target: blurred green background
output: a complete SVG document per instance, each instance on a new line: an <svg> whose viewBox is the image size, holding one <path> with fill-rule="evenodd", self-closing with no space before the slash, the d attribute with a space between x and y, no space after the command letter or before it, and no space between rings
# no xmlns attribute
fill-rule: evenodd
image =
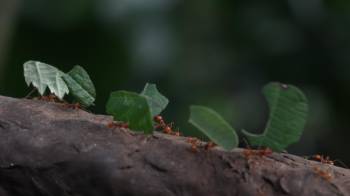
<svg viewBox="0 0 350 196"><path fill-rule="evenodd" d="M105 104L111 91L123 89L140 92L146 82L156 83L160 91L170 99L170 104L164 115L168 121L174 121L183 132L189 133L194 129L187 124L190 104L200 104L212 107L224 116L237 130L244 129L254 132L262 131L267 119L268 109L260 88L270 81L279 81L299 86L309 98L311 110L309 120L301 141L289 148L288 152L304 155L322 153L350 164L350 143L346 141L350 133L350 1L340 0L272 0L268 1L254 0L247 1L229 0L192 0L188 1L172 0L51 0L0 0L0 95L23 97L32 89L26 87L23 76L22 64L28 60L39 60L53 65L66 72L77 64L82 65L89 73L97 88L97 102L92 111L98 113L104 113Z"/></svg>

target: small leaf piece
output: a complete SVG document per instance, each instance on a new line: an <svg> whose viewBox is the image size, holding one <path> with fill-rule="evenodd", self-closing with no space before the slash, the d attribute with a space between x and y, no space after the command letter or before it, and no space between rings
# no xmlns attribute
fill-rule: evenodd
<svg viewBox="0 0 350 196"><path fill-rule="evenodd" d="M106 108L107 113L113 115L114 119L128 123L130 129L137 131L144 131L145 134L152 134L153 130L152 118L148 103L145 97L133 92L123 91L115 91L117 92L112 92L107 103Z"/></svg>
<svg viewBox="0 0 350 196"><path fill-rule="evenodd" d="M307 98L305 96L297 87L290 85L286 85L279 83L270 83L263 88L263 93L267 100L270 110L269 120L266 127L265 131L261 134L253 134L243 130L243 134L247 137L248 140L251 145L268 147L276 151L281 151L291 144L297 142L301 136L306 122L308 110Z"/></svg>
<svg viewBox="0 0 350 196"><path fill-rule="evenodd" d="M96 95L95 87L88 74L82 67L77 65L71 71L66 74L63 75L63 78L67 84L71 94L83 105L87 107L91 106L94 103Z"/></svg>
<svg viewBox="0 0 350 196"><path fill-rule="evenodd" d="M61 76L65 74L53 66L37 61L28 61L23 64L24 70L24 74L25 80L28 86L31 84L36 88L37 88L40 94L44 95L47 86L50 89L51 93L55 94L59 99L63 99L64 95L69 93L69 90L65 82L63 80Z"/></svg>
<svg viewBox="0 0 350 196"><path fill-rule="evenodd" d="M227 150L231 150L238 146L238 137L234 129L217 113L213 110L209 108L202 106L190 106L190 117L189 122L197 128L207 136L215 143L221 146Z"/></svg>
<svg viewBox="0 0 350 196"><path fill-rule="evenodd" d="M145 96L149 105L152 117L153 116L155 116L159 114L165 109L169 102L169 100L159 92L155 84L153 84L147 83L141 93L142 96Z"/></svg>

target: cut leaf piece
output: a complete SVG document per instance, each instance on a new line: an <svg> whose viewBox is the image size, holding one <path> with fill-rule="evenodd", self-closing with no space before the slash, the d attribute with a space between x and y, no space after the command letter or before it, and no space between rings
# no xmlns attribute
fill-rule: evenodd
<svg viewBox="0 0 350 196"><path fill-rule="evenodd" d="M197 128L207 136L215 143L221 146L227 150L231 150L238 146L238 137L234 129L217 113L213 110L209 108L202 106L190 106L190 116L189 123L190 123Z"/></svg>
<svg viewBox="0 0 350 196"><path fill-rule="evenodd" d="M37 88L40 94L44 95L47 86L50 90L50 91L60 99L61 99L65 96L64 95L69 93L69 90L66 84L61 77L65 74L53 66L37 61L28 61L23 65L24 69L24 74L25 80L28 86L31 84L36 88Z"/></svg>
<svg viewBox="0 0 350 196"><path fill-rule="evenodd" d="M137 131L144 131L145 134L149 134L153 132L153 125L151 113L146 99L145 97L133 92L123 91L115 91L117 92L112 92L107 103L106 108L107 113L113 115L114 119L128 123L130 129Z"/></svg>
<svg viewBox="0 0 350 196"><path fill-rule="evenodd" d="M242 132L247 138L250 144L256 146L263 146L268 147L276 151L281 151L291 144L297 142L301 136L306 122L308 110L307 98L305 96L297 87L291 85L287 85L279 83L270 83L263 88L263 93L267 100L270 110L269 120L266 127L265 131L261 134L253 134L243 130Z"/></svg>
<svg viewBox="0 0 350 196"><path fill-rule="evenodd" d="M69 89L71 94L76 98L78 102L87 107L91 106L94 103L96 95L95 87L88 74L82 67L77 65L71 71L64 75L63 74L63 78L68 86Z"/></svg>
<svg viewBox="0 0 350 196"><path fill-rule="evenodd" d="M147 83L141 93L141 95L145 96L150 107L152 117L153 116L155 116L159 114L165 109L169 102L169 100L158 91L156 85L154 84Z"/></svg>

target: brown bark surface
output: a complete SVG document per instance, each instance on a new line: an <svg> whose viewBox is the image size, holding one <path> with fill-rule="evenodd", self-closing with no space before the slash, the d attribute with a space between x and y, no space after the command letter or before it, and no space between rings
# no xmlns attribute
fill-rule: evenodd
<svg viewBox="0 0 350 196"><path fill-rule="evenodd" d="M133 133L125 129L111 129L106 125L113 120L110 116L96 115L80 110L66 108L61 104L30 100L9 98L0 96L0 195L7 196L107 196L119 195L124 196L189 196L280 195L306 196L321 195L350 195L350 171L342 168L307 160L303 158L283 153L275 153L265 156L244 156L243 149L236 149L230 152L225 151L217 147L208 151L201 149L196 153L192 152L190 146L184 137L178 137L157 133L152 136L147 136Z"/></svg>

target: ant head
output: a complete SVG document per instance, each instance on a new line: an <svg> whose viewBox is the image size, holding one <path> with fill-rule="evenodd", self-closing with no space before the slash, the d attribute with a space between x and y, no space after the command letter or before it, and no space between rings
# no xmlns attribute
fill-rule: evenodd
<svg viewBox="0 0 350 196"><path fill-rule="evenodd" d="M163 120L162 116L158 115L154 117L154 121L158 123L162 122Z"/></svg>

